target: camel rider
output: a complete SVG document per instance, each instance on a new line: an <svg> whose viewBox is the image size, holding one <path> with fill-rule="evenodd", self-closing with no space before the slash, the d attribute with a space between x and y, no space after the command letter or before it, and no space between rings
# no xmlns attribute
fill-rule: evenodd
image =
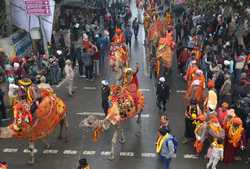
<svg viewBox="0 0 250 169"><path fill-rule="evenodd" d="M102 107L104 111L105 115L106 117L108 113L109 104L109 100L108 98L110 94L110 89L108 81L104 80L101 81L102 85L101 89L102 97Z"/></svg>
<svg viewBox="0 0 250 169"><path fill-rule="evenodd" d="M218 99L215 87L215 82L213 80L209 80L208 83L207 88L208 86L208 90L209 90L204 104L207 110L214 111L217 107L217 103Z"/></svg>
<svg viewBox="0 0 250 169"><path fill-rule="evenodd" d="M135 84L138 90L139 88L138 80L137 78L137 74L139 70L139 65L140 64L136 63L136 70L134 71L133 72L132 68L125 68L125 69L121 78L122 82L123 87L124 86L127 86L131 84Z"/></svg>
<svg viewBox="0 0 250 169"><path fill-rule="evenodd" d="M161 109L163 105L163 109L164 113L166 109L166 104L169 99L170 91L169 86L167 85L165 77L161 77L160 76L159 81L157 85L157 89L156 93L157 99L157 103L156 103L159 109L161 110Z"/></svg>
<svg viewBox="0 0 250 169"><path fill-rule="evenodd" d="M77 169L90 169L90 167L87 161L87 159L83 158L84 159L80 159L79 162L79 167L78 165Z"/></svg>

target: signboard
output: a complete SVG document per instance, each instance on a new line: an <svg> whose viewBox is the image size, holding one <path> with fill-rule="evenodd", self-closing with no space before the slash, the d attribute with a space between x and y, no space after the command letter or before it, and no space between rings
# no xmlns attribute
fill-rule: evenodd
<svg viewBox="0 0 250 169"><path fill-rule="evenodd" d="M48 16L40 16L41 20L41 24L39 23L38 16L34 15L29 16L27 13L26 8L25 1L23 0L11 0L11 15L12 23L16 26L27 31L28 32L32 32L32 29L35 28L40 28L41 25L44 28L47 41L50 42L51 42L51 38L52 34L54 17L55 6L55 2L52 0L47 0L49 3L50 13L52 13ZM43 1L41 0L32 0L35 1Z"/></svg>
<svg viewBox="0 0 250 169"><path fill-rule="evenodd" d="M16 52L16 56L20 56L18 57L24 56L30 53L31 53L32 49L32 41L29 35L26 31L19 31L21 32L14 33L10 38L11 42L15 47Z"/></svg>
<svg viewBox="0 0 250 169"><path fill-rule="evenodd" d="M25 4L27 13L28 15L45 16L50 16L51 12L50 9L50 5L49 0L25 0Z"/></svg>

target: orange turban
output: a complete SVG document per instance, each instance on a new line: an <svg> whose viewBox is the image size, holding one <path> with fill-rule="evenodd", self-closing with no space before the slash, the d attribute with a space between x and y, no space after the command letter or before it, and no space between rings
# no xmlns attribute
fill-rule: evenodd
<svg viewBox="0 0 250 169"><path fill-rule="evenodd" d="M117 33L121 33L123 31L119 28L116 28L115 32Z"/></svg>
<svg viewBox="0 0 250 169"><path fill-rule="evenodd" d="M235 117L233 120L233 125L240 126L238 125L242 125L242 121L239 117Z"/></svg>
<svg viewBox="0 0 250 169"><path fill-rule="evenodd" d="M213 80L209 80L208 83L208 88L210 89L215 87L215 82Z"/></svg>

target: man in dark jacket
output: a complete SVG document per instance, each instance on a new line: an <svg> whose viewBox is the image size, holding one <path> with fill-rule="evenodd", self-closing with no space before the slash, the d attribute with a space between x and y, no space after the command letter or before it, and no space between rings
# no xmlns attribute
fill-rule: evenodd
<svg viewBox="0 0 250 169"><path fill-rule="evenodd" d="M157 89L156 93L157 99L157 105L160 110L162 109L162 105L163 106L163 110L165 113L166 108L166 104L169 99L170 90L168 85L167 85L166 81L164 77L160 77L159 80L158 84L157 85Z"/></svg>
<svg viewBox="0 0 250 169"><path fill-rule="evenodd" d="M106 116L107 116L109 105L108 96L109 98L110 92L110 87L107 85L109 85L108 81L104 80L103 79L101 83L102 83L101 93L102 95L102 107L104 111L105 115Z"/></svg>
<svg viewBox="0 0 250 169"><path fill-rule="evenodd" d="M137 39L137 38L139 30L139 23L137 18L136 17L133 21L132 27L134 31L135 39L136 41Z"/></svg>

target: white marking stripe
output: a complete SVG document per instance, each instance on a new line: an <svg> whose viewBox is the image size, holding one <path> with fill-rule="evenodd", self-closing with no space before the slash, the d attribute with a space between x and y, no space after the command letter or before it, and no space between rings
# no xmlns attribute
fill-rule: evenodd
<svg viewBox="0 0 250 169"><path fill-rule="evenodd" d="M98 88L94 87L85 87L82 89L87 90L96 90Z"/></svg>
<svg viewBox="0 0 250 169"><path fill-rule="evenodd" d="M178 90L175 92L180 93L185 93L187 91L185 90Z"/></svg>
<svg viewBox="0 0 250 169"><path fill-rule="evenodd" d="M7 153L15 153L19 150L16 148L6 148L2 150L4 151L2 152Z"/></svg>
<svg viewBox="0 0 250 169"><path fill-rule="evenodd" d="M156 157L156 154L154 153L142 153L141 156L144 157L152 158Z"/></svg>
<svg viewBox="0 0 250 169"><path fill-rule="evenodd" d="M184 154L184 158L187 159L198 159L200 157L198 157L194 154Z"/></svg>
<svg viewBox="0 0 250 169"><path fill-rule="evenodd" d="M101 156L109 156L111 153L112 152L106 151L102 151L101 154Z"/></svg>
<svg viewBox="0 0 250 169"><path fill-rule="evenodd" d="M90 115L103 116L105 116L105 114L101 112L83 112L81 113L77 113L75 114L85 116ZM144 118L148 118L151 116L148 114L141 114L141 117ZM133 118L137 118L138 115L137 115Z"/></svg>
<svg viewBox="0 0 250 169"><path fill-rule="evenodd" d="M30 150L28 149L24 149L24 151L22 152L26 153L30 153ZM36 149L34 149L34 153L37 153L39 151Z"/></svg>
<svg viewBox="0 0 250 169"><path fill-rule="evenodd" d="M73 155L77 154L77 151L75 150L65 150L64 149L63 154L69 155Z"/></svg>
<svg viewBox="0 0 250 169"><path fill-rule="evenodd" d="M148 114L141 114L141 117L144 118L149 118L151 116ZM137 118L139 116L137 115L133 118Z"/></svg>
<svg viewBox="0 0 250 169"><path fill-rule="evenodd" d="M132 152L120 152L120 156L126 156L133 157L134 155L134 153Z"/></svg>
<svg viewBox="0 0 250 169"><path fill-rule="evenodd" d="M96 151L83 151L83 153L81 154L86 155L95 155L96 153Z"/></svg>
<svg viewBox="0 0 250 169"><path fill-rule="evenodd" d="M43 151L43 154L57 154L58 152L58 150L48 149L47 149Z"/></svg>
<svg viewBox="0 0 250 169"><path fill-rule="evenodd" d="M75 113L78 115L92 115L101 116L105 116L105 114L100 112L84 112L80 113Z"/></svg>
<svg viewBox="0 0 250 169"><path fill-rule="evenodd" d="M145 92L149 92L151 90L149 89L138 89L143 92L144 91Z"/></svg>

